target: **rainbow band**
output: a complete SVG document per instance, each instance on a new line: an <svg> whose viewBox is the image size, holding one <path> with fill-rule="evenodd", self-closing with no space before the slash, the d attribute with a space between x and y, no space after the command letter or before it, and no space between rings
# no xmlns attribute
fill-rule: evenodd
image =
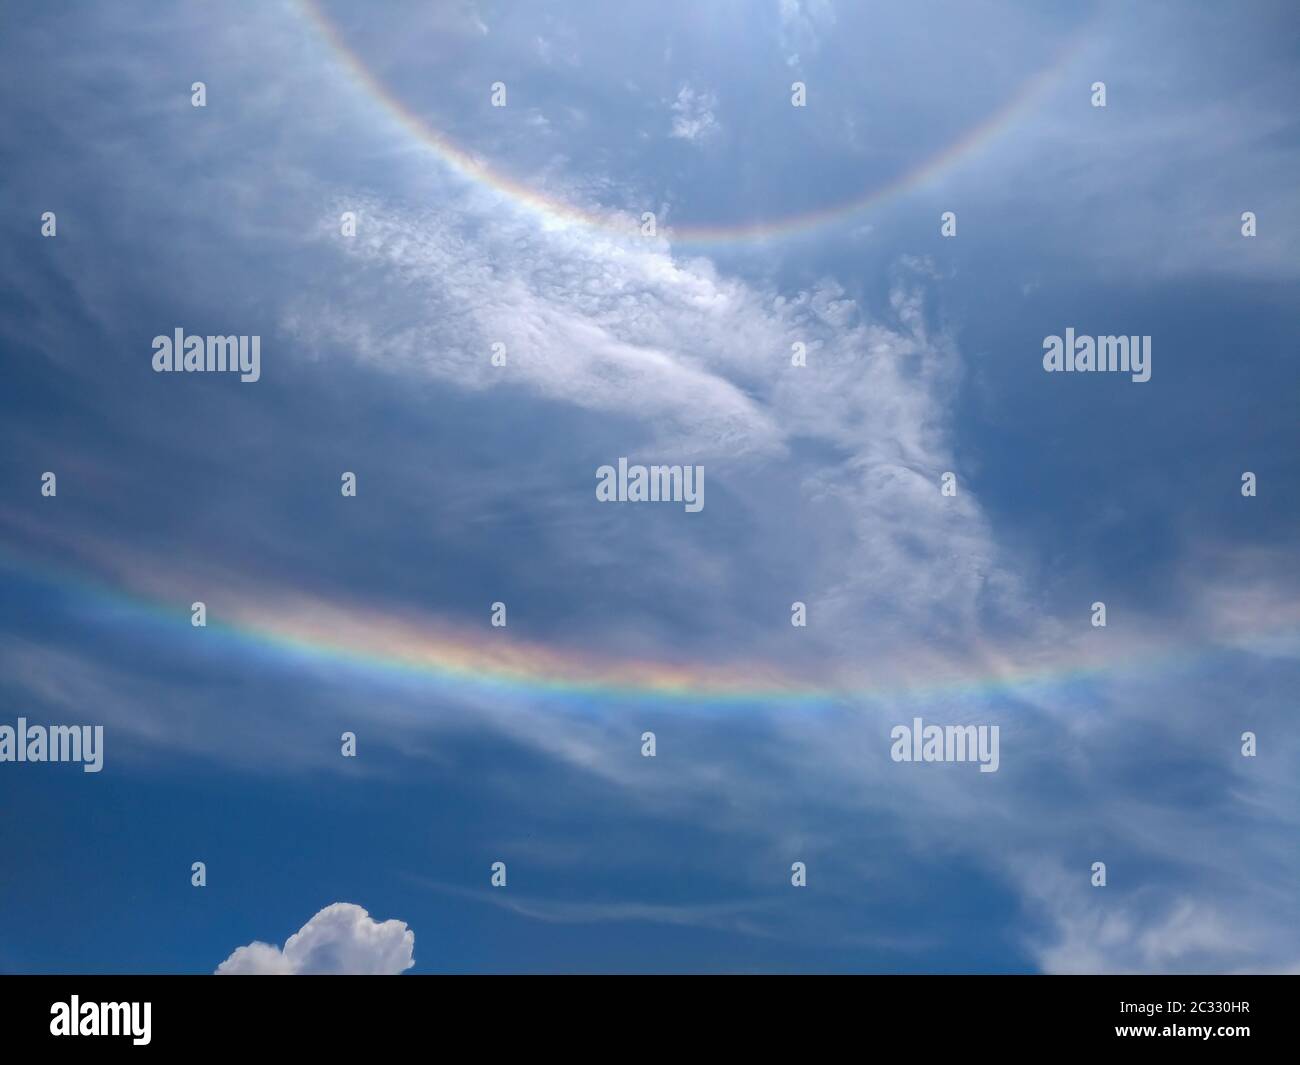
<svg viewBox="0 0 1300 1065"><path fill-rule="evenodd" d="M1223 643L1129 647L1124 657L1103 661L1040 664L1030 668L1000 668L998 672L842 688L796 681L765 666L742 663L723 668L644 661L599 661L591 656L519 641L483 623L484 631L472 637L427 619L345 609L323 602L282 600L273 605L250 606L209 614L205 635L260 652L289 667L321 665L396 679L414 679L453 692L539 699L560 697L605 703L643 701L729 708L746 706L821 707L887 700L999 698L1062 690L1076 684L1123 674L1194 668ZM0 548L0 570L74 594L79 601L107 612L116 620L126 617L178 636L190 630L190 607L121 591L93 580L15 558ZM1300 641L1300 630L1291 624L1261 634L1241 634L1231 641L1236 646Z"/></svg>
<svg viewBox="0 0 1300 1065"><path fill-rule="evenodd" d="M959 139L882 185L865 191L847 201L774 220L724 225L668 226L666 234L673 243L711 245L784 236L849 219L859 212L921 185L990 142L1030 108L1043 91L1061 75L1089 38L1083 31L1066 44L1048 65L1030 78L1003 105ZM467 179L495 189L549 225L576 224L628 235L628 223L616 226L609 215L544 196L535 189L496 170L480 157L464 150L416 114L370 71L361 58L349 46L344 35L315 0L298 0L301 11L355 79L412 136L435 152L443 162Z"/></svg>

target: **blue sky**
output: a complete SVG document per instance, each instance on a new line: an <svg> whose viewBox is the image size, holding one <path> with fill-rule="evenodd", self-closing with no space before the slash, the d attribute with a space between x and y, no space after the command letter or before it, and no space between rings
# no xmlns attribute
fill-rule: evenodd
<svg viewBox="0 0 1300 1065"><path fill-rule="evenodd" d="M1 40L0 188L0 723L103 724L104 768L0 762L0 971L214 971L221 963L303 972L773 971L990 972L1293 971L1300 967L1296 694L1300 671L1296 434L1300 23L1289 4L844 4L821 0L603 5L408 3L320 3L18 5ZM595 470L619 459L704 466L706 507L597 502ZM999 726L1000 769L890 760L890 729L913 720ZM1152 378L1043 372L1043 339L1065 332L1151 336ZM187 333L261 336L261 379L152 371L153 337ZM193 600L207 603L209 627L190 626ZM358 473L357 497L340 496L341 472Z"/></svg>

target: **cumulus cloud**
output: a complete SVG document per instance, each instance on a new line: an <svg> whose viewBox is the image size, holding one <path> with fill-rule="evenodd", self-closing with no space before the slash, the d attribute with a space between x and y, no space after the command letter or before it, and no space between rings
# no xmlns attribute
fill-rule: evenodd
<svg viewBox="0 0 1300 1065"><path fill-rule="evenodd" d="M397 975L413 966L414 933L403 922L393 919L376 923L360 905L339 902L322 909L286 941L283 948L257 941L237 949L217 967L216 973L223 975Z"/></svg>

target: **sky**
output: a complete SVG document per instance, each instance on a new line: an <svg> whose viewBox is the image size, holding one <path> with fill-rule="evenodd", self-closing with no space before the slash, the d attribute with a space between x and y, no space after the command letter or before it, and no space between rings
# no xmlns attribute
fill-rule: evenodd
<svg viewBox="0 0 1300 1065"><path fill-rule="evenodd" d="M310 0L157 5L11 4L0 45L0 554L0 727L100 726L102 766L0 759L0 971L113 973L1300 972L1299 465L1297 458L1300 17L1291 3L853 3L799 0L583 4ZM1150 338L1149 381L1118 372L1046 372L1045 340L1067 333ZM259 337L257 375L155 370L156 339L185 335ZM702 503L600 498L601 468L620 462L702 469ZM998 736L997 761L901 759L895 731L918 721Z"/></svg>

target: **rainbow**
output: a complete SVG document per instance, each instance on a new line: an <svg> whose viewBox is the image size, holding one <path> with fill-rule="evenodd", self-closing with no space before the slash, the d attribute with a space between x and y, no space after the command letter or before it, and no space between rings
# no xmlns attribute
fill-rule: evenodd
<svg viewBox="0 0 1300 1065"><path fill-rule="evenodd" d="M1089 39L1086 30L1072 37L1044 67L1031 77L1000 107L952 143L883 184L867 189L847 200L779 218L726 225L668 226L666 234L673 244L715 245L788 236L844 221L887 200L921 186L991 142L1023 116L1051 84L1058 80ZM381 105L400 128L431 150L444 163L467 180L495 189L548 227L575 225L627 234L630 226L616 211L588 209L541 193L535 188L505 174L478 155L465 150L410 109L389 87L373 74L317 0L298 0L299 9L358 85Z"/></svg>
<svg viewBox="0 0 1300 1065"><path fill-rule="evenodd" d="M1123 657L1106 660L1036 663L1028 667L1002 665L990 672L904 679L898 676L868 685L835 686L792 678L769 666L747 663L719 666L639 660L604 661L588 654L520 641L486 625L474 636L427 617L386 613L282 595L271 601L225 608L209 602L204 648L228 661L231 652L290 668L415 683L451 694L565 703L580 706L647 702L722 709L769 706L812 709L880 702L1007 699L1051 692L1123 674L1196 667L1208 650L1224 648L1224 643L1129 647ZM0 549L0 568L31 584L69 596L78 613L97 615L119 629L125 624L177 639L191 632L189 604L130 593L92 579L13 558ZM1300 640L1300 629L1292 628L1233 638L1231 647L1286 640L1292 649Z"/></svg>

